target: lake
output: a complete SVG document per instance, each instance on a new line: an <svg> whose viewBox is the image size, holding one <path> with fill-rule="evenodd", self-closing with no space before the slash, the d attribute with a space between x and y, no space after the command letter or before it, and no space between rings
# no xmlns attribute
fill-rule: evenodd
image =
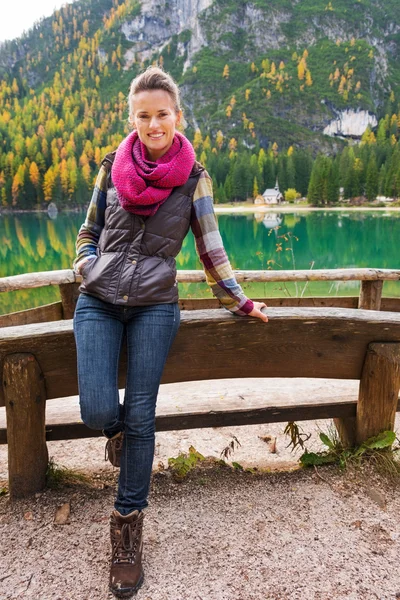
<svg viewBox="0 0 400 600"><path fill-rule="evenodd" d="M312 212L233 215L222 214L218 216L219 223L226 250L234 268L245 270L262 269L325 269L359 267L400 268L398 241L400 237L400 212L370 212L353 210L348 212ZM84 213L60 213L52 220L44 213L0 215L0 277L31 272L70 268L75 255L75 241L77 232L85 217ZM256 297L283 296L358 295L359 282L311 282L295 284L270 283L244 284L246 295ZM59 300L58 287L49 287L0 294L0 314L21 310ZM196 255L193 236L190 232L185 240L181 252L177 258L178 269L200 269L201 265ZM180 288L181 297L203 297L212 295L205 284L182 284ZM400 297L400 282L385 282L383 295Z"/></svg>

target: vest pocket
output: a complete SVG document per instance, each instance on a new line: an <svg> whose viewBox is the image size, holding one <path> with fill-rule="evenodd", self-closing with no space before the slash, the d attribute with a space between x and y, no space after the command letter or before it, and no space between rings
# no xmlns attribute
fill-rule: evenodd
<svg viewBox="0 0 400 600"><path fill-rule="evenodd" d="M89 269L85 270L83 275L85 288L88 292L92 292L106 297L114 270L114 265L116 258L116 253L105 253L92 260L93 264Z"/></svg>
<svg viewBox="0 0 400 600"><path fill-rule="evenodd" d="M164 259L156 256L145 256L141 263L140 276L140 280L138 284L138 303L145 299L145 303L172 301L168 299L176 296L175 287L176 271L173 258Z"/></svg>

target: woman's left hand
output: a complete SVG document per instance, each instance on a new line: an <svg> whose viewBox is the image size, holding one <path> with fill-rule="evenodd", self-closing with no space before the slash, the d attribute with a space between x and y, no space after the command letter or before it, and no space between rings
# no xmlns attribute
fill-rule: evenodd
<svg viewBox="0 0 400 600"><path fill-rule="evenodd" d="M249 316L256 317L260 319L265 322L268 322L268 317L265 313L261 311L262 308L266 308L267 306L265 303L261 302L254 302L254 306L253 310L249 313Z"/></svg>

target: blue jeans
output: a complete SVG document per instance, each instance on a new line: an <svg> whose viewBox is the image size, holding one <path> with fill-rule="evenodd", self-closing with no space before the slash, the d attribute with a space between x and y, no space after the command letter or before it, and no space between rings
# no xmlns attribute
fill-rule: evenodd
<svg viewBox="0 0 400 600"><path fill-rule="evenodd" d="M155 414L157 395L162 374L169 350L177 332L180 321L180 311L177 303L146 306L124 307L108 303L87 294L80 294L74 316L74 331L77 349L79 394L82 420L91 429L103 429L108 438L123 430L124 436L117 498L114 506L120 513L125 515L134 510L143 510L147 504L154 451L155 433ZM119 357L124 337L127 342L127 372L124 404L120 406L118 390L118 369Z"/></svg>

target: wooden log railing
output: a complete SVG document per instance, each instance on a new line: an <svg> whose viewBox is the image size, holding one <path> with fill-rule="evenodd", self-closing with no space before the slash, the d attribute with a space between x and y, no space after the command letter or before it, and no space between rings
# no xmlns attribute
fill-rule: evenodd
<svg viewBox="0 0 400 600"><path fill-rule="evenodd" d="M235 275L239 283L299 282L322 281L360 281L360 292L358 297L302 297L268 298L268 306L296 306L300 307L315 306L333 306L345 308L357 308L373 310L381 310L400 311L400 298L382 298L383 281L400 281L400 270L364 268L350 268L348 269L316 270L288 270L274 271L270 270L248 271L235 270ZM0 316L0 327L72 318L81 278L70 269L57 271L30 273L0 278L0 293L58 285L60 290L61 301L45 306ZM219 308L219 303L215 298L193 299L182 298L180 302L181 308L187 310L213 308ZM201 283L206 281L204 272L196 270L178 270L177 275L178 283ZM261 300L266 298L255 298Z"/></svg>
<svg viewBox="0 0 400 600"><path fill-rule="evenodd" d="M358 400L312 403L293 406L263 406L254 410L224 407L220 410L161 416L156 423L159 430L267 422L298 419L333 418L343 442L352 445L384 429L393 427L400 382L400 299L382 298L383 281L400 281L400 270L376 269L339 269L335 270L281 271L235 271L238 282L331 281L361 281L359 297L331 298L267 298L270 321L267 327L256 319L237 319L223 310L208 310L220 307L216 299L181 299L182 326L168 360L163 381L172 382L236 377L296 377L357 379L361 381ZM71 321L81 279L70 270L24 274L0 279L0 292L56 285L60 288L61 302L0 317L0 370L3 375L0 387L0 405L6 406L8 430L0 429L0 443L9 442L10 491L14 497L37 491L43 484L47 456L46 439L62 439L94 435L82 423L54 424L46 434L44 417L46 400L77 394L76 355ZM180 283L204 282L206 277L202 271L178 271L177 278ZM120 387L124 387L125 357L122 353L120 369ZM34 460L25 460L31 448L35 448ZM241 348L239 361L237 348Z"/></svg>

